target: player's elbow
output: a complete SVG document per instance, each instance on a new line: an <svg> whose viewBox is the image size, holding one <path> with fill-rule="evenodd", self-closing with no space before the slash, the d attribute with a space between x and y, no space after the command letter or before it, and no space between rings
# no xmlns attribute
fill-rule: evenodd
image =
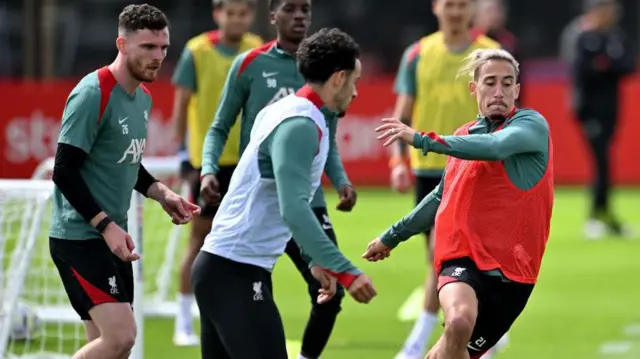
<svg viewBox="0 0 640 359"><path fill-rule="evenodd" d="M280 203L280 214L283 221L288 227L292 229L296 227L297 223L297 219L299 218L302 209L294 203L287 201Z"/></svg>

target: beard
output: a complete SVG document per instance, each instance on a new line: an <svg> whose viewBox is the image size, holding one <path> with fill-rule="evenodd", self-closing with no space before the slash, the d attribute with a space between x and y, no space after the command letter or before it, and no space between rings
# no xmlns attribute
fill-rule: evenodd
<svg viewBox="0 0 640 359"><path fill-rule="evenodd" d="M136 62L136 61L132 59L127 61L127 68L132 77L137 81L149 83L154 81L156 77L154 72L148 73L145 72L145 68L140 62Z"/></svg>
<svg viewBox="0 0 640 359"><path fill-rule="evenodd" d="M506 115L504 114L490 114L488 117L490 121L495 122L502 122L506 120Z"/></svg>

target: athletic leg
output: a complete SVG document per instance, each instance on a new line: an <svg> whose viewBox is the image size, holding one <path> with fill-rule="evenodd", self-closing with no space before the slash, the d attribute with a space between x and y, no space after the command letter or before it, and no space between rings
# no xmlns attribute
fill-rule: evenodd
<svg viewBox="0 0 640 359"><path fill-rule="evenodd" d="M87 339L87 342L90 342L96 339L100 336L100 331L98 327L94 324L92 320L83 320L83 322Z"/></svg>
<svg viewBox="0 0 640 359"><path fill-rule="evenodd" d="M402 350L396 357L396 359L407 359L422 358L427 346L429 340L439 320L438 315L440 307L437 291L437 276L433 269L433 253L434 241L432 237L432 232L425 232L427 260L428 265L427 268L425 284L425 293L423 301L423 309L418 317L410 334L405 342ZM439 184L441 178L437 176L418 176L416 179L415 193L416 197L416 204L420 202L425 197Z"/></svg>
<svg viewBox="0 0 640 359"><path fill-rule="evenodd" d="M445 329L437 347L432 350L429 357L431 359L469 359L469 355L467 351L467 344L470 340L478 313L478 301L475 291L469 284L462 282L454 282L446 285L440 290L439 297L444 312L445 322Z"/></svg>
<svg viewBox="0 0 640 359"><path fill-rule="evenodd" d="M336 295L328 302L321 304L317 303L318 292L321 287L320 283L312 276L308 267L308 263L303 259L299 248L293 240L290 240L286 248L286 252L298 269L307 283L311 304L311 309L310 316L304 331L300 356L303 359L314 359L319 358L327 344L337 319L338 314L341 310L341 302L344 295L344 288L339 284ZM314 208L313 210L328 237L335 243L337 243L336 236L328 216L326 208Z"/></svg>
<svg viewBox="0 0 640 359"><path fill-rule="evenodd" d="M133 283L131 263L124 263L114 256L102 239L78 240L67 240L50 238L50 249L52 258L59 272L72 305L86 325L87 336L90 341L73 356L74 359L86 358L105 359L121 359L129 353L135 341L136 335L136 326L131 305L133 301Z"/></svg>
<svg viewBox="0 0 640 359"><path fill-rule="evenodd" d="M261 268L236 262L205 252L200 252L194 264L192 279L196 298L201 314L206 317L215 330L204 331L205 335L212 335L213 338L202 336L202 341L208 349L207 353L203 352L203 359L231 358L236 359L287 359L285 335L281 319L271 293L271 282L270 273ZM223 348L226 354L221 356L216 356Z"/></svg>

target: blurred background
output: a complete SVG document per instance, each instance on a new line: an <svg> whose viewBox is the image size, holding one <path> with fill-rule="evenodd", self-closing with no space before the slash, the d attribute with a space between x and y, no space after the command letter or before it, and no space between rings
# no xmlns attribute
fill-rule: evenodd
<svg viewBox="0 0 640 359"><path fill-rule="evenodd" d="M568 66L560 57L561 36L566 26L584 13L585 0L505 0L505 27L509 34L507 47L514 48L523 68L523 107L531 107L542 113L550 123L555 145L555 178L558 185L551 238L540 282L526 310L513 329L509 347L499 358L524 359L553 358L640 359L640 290L635 282L640 266L640 245L636 240L605 237L597 241L587 241L583 226L591 205L589 186L595 173L587 141L571 107L571 84ZM405 47L438 28L429 0L314 0L312 30L334 25L350 33L363 47L364 78L359 85L360 94L338 129L338 145L349 176L359 192L359 203L352 214L330 212L343 250L374 279L380 295L370 306L359 306L346 298L337 328L326 352L325 358L394 358L420 309L420 300L426 265L423 240L417 237L400 247L389 262L373 265L357 260L369 241L413 207L413 195L400 195L389 190L388 152L376 141L373 131L382 117L390 115L394 107L393 81ZM0 0L0 178L31 178L36 168L55 153L60 117L68 93L82 76L111 62L116 55L117 16L125 5L144 1L98 0ZM185 42L197 34L214 29L210 0L148 0L167 14L171 23L171 47L162 69L160 79L150 85L154 101L145 156L160 157L176 155L170 118L174 96L170 78ZM640 161L636 156L640 149L640 77L637 72L623 79L611 157L611 177L615 187L612 204L620 218L632 228L640 229ZM145 256L145 281L154 282L158 271L170 273L164 287L166 300L174 299L177 264L166 260L166 252L178 259L185 244L186 233L180 234L176 243L160 239L172 230L158 208L145 208L145 241L151 241ZM299 340L310 308L303 281L288 260L284 258L275 273L276 296L292 346ZM167 317L147 319L145 327L145 357L159 359L199 358L197 348L175 348L170 341L174 322ZM630 47L640 49L640 0L619 0L622 10L619 26L629 39ZM82 340L81 330L58 335L49 333L41 345L54 352L65 352ZM268 19L267 0L260 0L254 31L269 40L275 36ZM333 191L328 189L329 206L335 205ZM24 282L31 291L44 290ZM47 288L59 287L54 278ZM12 352L18 353L21 346L17 343Z"/></svg>

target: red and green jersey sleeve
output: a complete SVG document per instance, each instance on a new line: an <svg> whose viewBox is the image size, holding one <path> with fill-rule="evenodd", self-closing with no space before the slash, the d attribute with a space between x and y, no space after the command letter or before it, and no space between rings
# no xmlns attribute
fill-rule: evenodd
<svg viewBox="0 0 640 359"><path fill-rule="evenodd" d="M241 73L247 52L239 56L235 59L229 72L227 78L213 122L205 138L203 150L201 175L212 174L216 174L219 170L219 159L224 149L229 133L237 120L239 114L241 113L250 94L250 83L248 78ZM242 131L246 130L243 125Z"/></svg>
<svg viewBox="0 0 640 359"><path fill-rule="evenodd" d="M469 160L503 161L506 171L514 185L524 190L532 188L542 177L546 171L549 155L549 143L550 133L548 123L538 112L532 110L524 109L515 112L514 116L509 119L501 130L495 131L496 124L491 123L488 119L482 118L470 128L469 135L461 136L440 136L434 133L418 134L414 136L413 146L422 150L425 155L432 152Z"/></svg>
<svg viewBox="0 0 640 359"><path fill-rule="evenodd" d="M403 95L416 96L417 90L417 83L416 74L417 64L419 59L420 43L416 42L407 48L404 53L401 60L395 81L394 88L394 92L398 95Z"/></svg>
<svg viewBox="0 0 640 359"><path fill-rule="evenodd" d="M197 79L196 74L195 65L192 53L187 47L183 51L177 64L172 78L172 82L174 85L182 87L190 90L195 93L197 89Z"/></svg>
<svg viewBox="0 0 640 359"><path fill-rule="evenodd" d="M311 209L310 201L311 177L311 167L316 154L319 143L317 126L312 119L304 117L295 117L286 120L278 126L262 144L260 149L261 155L260 165L262 175L268 177L273 176L276 182L281 214L284 221L290 229L294 239L299 245L303 253L312 259L310 265L316 264L332 272L342 284L347 286L360 272L340 251L337 247L326 235Z"/></svg>
<svg viewBox="0 0 640 359"><path fill-rule="evenodd" d="M325 166L325 172L334 187L337 189L345 185L351 185L343 165L336 142L336 135L339 118L334 113L329 115L325 115L329 129L330 137L330 143L328 157ZM312 202L312 207L320 207L323 205ZM317 201L316 196L314 196L314 201Z"/></svg>
<svg viewBox="0 0 640 359"><path fill-rule="evenodd" d="M100 123L101 96L100 89L97 85L86 84L75 88L69 96L63 113L62 120L58 142L74 146L83 150L84 152L89 153L96 139Z"/></svg>

